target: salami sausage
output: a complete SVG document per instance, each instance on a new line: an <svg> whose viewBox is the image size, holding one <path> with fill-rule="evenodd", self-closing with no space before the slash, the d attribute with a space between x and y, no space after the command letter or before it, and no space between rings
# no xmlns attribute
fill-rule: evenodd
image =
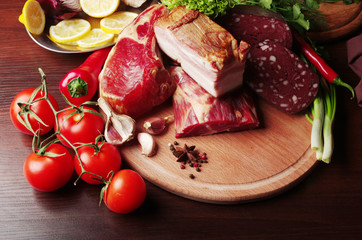
<svg viewBox="0 0 362 240"><path fill-rule="evenodd" d="M232 9L230 14L227 14L223 17L217 21L225 28L239 41L244 40L252 46L264 40L269 39L277 42L281 44L291 50L293 38L291 30L286 22L279 15L275 13L257 6L237 6Z"/></svg>
<svg viewBox="0 0 362 240"><path fill-rule="evenodd" d="M308 107L315 97L318 91L319 83L318 75L305 63L291 51L279 43L269 40L265 40L251 47L248 57L245 81L257 94L281 110L289 114L293 114L301 111Z"/></svg>

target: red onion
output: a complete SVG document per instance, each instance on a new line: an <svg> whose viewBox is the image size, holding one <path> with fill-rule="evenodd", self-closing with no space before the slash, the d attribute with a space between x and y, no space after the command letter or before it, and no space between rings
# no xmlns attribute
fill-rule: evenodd
<svg viewBox="0 0 362 240"><path fill-rule="evenodd" d="M79 0L37 0L40 4L42 7L44 11L48 21L46 22L49 24L53 24L65 19L68 19L73 17L81 11Z"/></svg>

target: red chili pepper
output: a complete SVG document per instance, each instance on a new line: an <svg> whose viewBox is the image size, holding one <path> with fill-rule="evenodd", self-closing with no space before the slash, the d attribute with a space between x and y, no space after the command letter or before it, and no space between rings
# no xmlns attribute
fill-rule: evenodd
<svg viewBox="0 0 362 240"><path fill-rule="evenodd" d="M104 63L112 47L110 47L98 50L91 54L79 67L72 70L60 81L59 85L59 89L69 102L73 104L78 106L83 103L90 100L94 95L98 88L98 77L102 69Z"/></svg>
<svg viewBox="0 0 362 240"><path fill-rule="evenodd" d="M350 90L352 94L352 99L354 96L354 91L352 87L348 84L342 81L340 77L338 75L323 59L318 53L314 51L312 47L297 33L294 31L293 35L295 40L304 56L310 61L321 74L328 82L339 86L343 86Z"/></svg>

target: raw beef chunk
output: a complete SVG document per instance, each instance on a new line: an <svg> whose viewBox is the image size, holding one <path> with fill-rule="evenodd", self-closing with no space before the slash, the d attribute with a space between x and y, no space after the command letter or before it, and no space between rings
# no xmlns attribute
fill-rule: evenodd
<svg viewBox="0 0 362 240"><path fill-rule="evenodd" d="M281 110L287 113L292 114L299 112L308 107L315 97L318 91L319 82L318 75L305 63L291 51L278 43L268 40L266 40L256 45L251 48L248 58L247 67L247 74L245 78L246 83L260 96Z"/></svg>
<svg viewBox="0 0 362 240"><path fill-rule="evenodd" d="M259 123L252 97L245 91L239 88L218 98L215 98L198 85L188 74L183 71L181 67L172 67L170 71L172 79L176 81L178 86L173 97L173 103L175 120L176 138L184 137L206 135L229 131L237 131L255 128L259 125Z"/></svg>
<svg viewBox="0 0 362 240"><path fill-rule="evenodd" d="M119 34L118 41L111 51L105 63L105 65L99 77L100 85L100 96L106 99L107 101L116 112L126 114L135 118L148 111L154 107L162 103L173 94L176 87L175 83L171 81L169 73L164 67L163 63L160 56L160 52L157 46L153 26L156 20L166 14L168 11L165 6L159 4L149 7L144 11L130 24Z"/></svg>
<svg viewBox="0 0 362 240"><path fill-rule="evenodd" d="M217 97L242 85L246 56L250 45L244 42L239 47L237 41L231 34L214 22L207 16L194 10L180 6L173 9L168 15L161 18L155 23L155 32L158 43L162 51L172 59L180 64L183 69L202 87L213 96Z"/></svg>

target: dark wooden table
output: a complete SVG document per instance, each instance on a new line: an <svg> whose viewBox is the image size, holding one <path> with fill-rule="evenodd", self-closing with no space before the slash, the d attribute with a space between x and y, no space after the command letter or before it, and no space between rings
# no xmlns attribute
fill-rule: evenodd
<svg viewBox="0 0 362 240"><path fill-rule="evenodd" d="M203 239L356 239L362 239L362 109L358 107L355 100L350 100L350 94L344 88L338 88L338 102L335 126L335 149L332 161L329 165L320 163L305 179L292 189L273 198L251 203L232 205L217 205L197 202L179 197L163 190L147 182L147 197L143 205L135 212L125 215L116 214L108 210L104 204L98 206L99 187L80 182L76 187L71 182L60 190L52 193L45 193L34 190L25 180L22 170L24 160L31 152L31 137L21 134L12 124L9 117L9 106L16 93L23 89L38 86L41 80L37 68L41 67L47 75L49 91L54 95L63 108L65 105L58 91L58 83L67 72L80 64L89 54L79 54L69 55L50 52L38 46L31 40L18 20L24 1L2 0L0 4L0 97L1 101L0 110L0 239ZM329 62L345 81L355 87L359 78L348 68L346 52L346 39L326 45L331 55Z"/></svg>

